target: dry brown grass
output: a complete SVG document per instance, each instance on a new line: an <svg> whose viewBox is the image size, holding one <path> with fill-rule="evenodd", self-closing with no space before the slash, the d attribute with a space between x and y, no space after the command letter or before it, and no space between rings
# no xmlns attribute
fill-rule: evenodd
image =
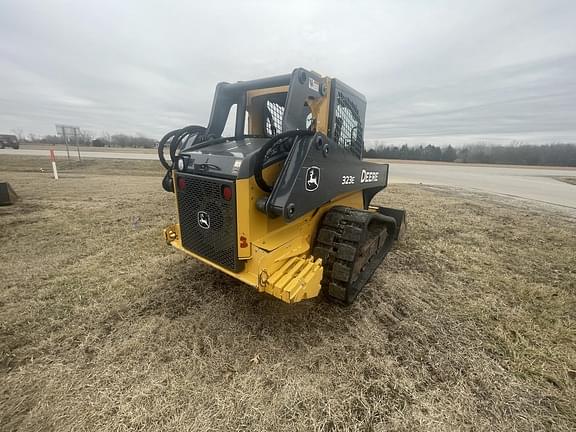
<svg viewBox="0 0 576 432"><path fill-rule="evenodd" d="M167 247L160 236L162 227L174 220L173 197L160 189L161 172L154 164L126 162L95 161L85 170L76 166L62 172L62 180L53 183L31 160L1 157L0 171L23 199L17 206L0 208L0 352L0 424L3 430L193 431L212 430L280 431L285 430L544 430L567 431L576 429L576 230L573 218L541 208L534 209L519 201L422 186L394 185L376 200L408 209L410 217L407 237L387 259L353 307L344 308L317 300L289 306L259 293ZM104 167L109 175L93 174ZM126 167L129 176L114 171Z"/></svg>

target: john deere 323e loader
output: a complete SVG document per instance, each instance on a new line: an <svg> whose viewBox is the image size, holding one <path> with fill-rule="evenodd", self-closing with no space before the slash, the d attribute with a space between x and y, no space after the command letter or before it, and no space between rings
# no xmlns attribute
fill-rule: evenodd
<svg viewBox="0 0 576 432"><path fill-rule="evenodd" d="M340 81L298 67L290 74L262 79L217 85L208 127L192 126L170 132L159 142L159 157L167 172L163 180L164 189L175 194L179 222L164 229L165 240L174 247L255 288L291 304L321 294L347 304L352 303L399 236L404 220L404 211L370 205L372 198L387 186L389 165L363 162L363 138L366 102L362 95ZM235 129L232 137L222 137L225 126L235 111ZM164 147L169 147L170 159L165 158Z"/></svg>

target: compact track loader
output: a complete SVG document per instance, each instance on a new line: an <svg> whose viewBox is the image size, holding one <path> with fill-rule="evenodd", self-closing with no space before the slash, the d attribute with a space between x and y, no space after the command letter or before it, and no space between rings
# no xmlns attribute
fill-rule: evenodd
<svg viewBox="0 0 576 432"><path fill-rule="evenodd" d="M299 68L290 74L262 79L217 85L208 127L190 126L170 132L159 142L159 159L167 171L163 181L164 190L175 193L178 223L164 229L165 240L171 245L205 263L285 302L292 303L315 297L320 293L345 304L352 303L399 236L404 223L404 211L370 205L372 198L387 186L389 165L363 162L363 137L366 101L362 95L338 80L320 76L314 72ZM233 120L234 136L221 137L226 125ZM164 147L169 147L170 159L165 156Z"/></svg>

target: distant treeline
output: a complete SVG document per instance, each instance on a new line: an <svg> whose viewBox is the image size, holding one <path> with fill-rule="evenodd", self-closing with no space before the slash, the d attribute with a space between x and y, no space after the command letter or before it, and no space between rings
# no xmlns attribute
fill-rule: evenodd
<svg viewBox="0 0 576 432"><path fill-rule="evenodd" d="M94 139L88 133L82 132L81 133L78 138L79 145L83 146L104 147L124 147L147 148L154 148L156 145L156 140L141 136L132 136L123 134L107 135ZM37 141L49 144L63 144L63 138L59 136L47 135ZM69 138L69 143L74 145L76 142L74 137Z"/></svg>
<svg viewBox="0 0 576 432"><path fill-rule="evenodd" d="M116 134L109 137L102 138L98 138L92 141L92 145L98 147L129 147L152 148L156 147L156 140L149 138L141 136L132 136L120 134Z"/></svg>
<svg viewBox="0 0 576 432"><path fill-rule="evenodd" d="M395 146L377 145L376 147L365 152L365 157L372 158L456 162L475 163L498 164L545 165L576 166L576 144L550 144L544 145L512 144L507 146L478 144L470 145L459 148L455 148L450 145L443 147L431 145L409 146L405 144L399 147Z"/></svg>

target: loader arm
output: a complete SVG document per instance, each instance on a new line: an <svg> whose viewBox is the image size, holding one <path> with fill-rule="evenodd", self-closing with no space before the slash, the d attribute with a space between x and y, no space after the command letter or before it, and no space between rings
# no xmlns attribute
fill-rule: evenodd
<svg viewBox="0 0 576 432"><path fill-rule="evenodd" d="M259 208L271 217L282 216L285 221L289 222L329 202L339 196L360 191L368 191L364 196L364 208L367 209L373 196L387 186L388 176L388 165L364 162L349 152L337 147L336 143L322 134L318 133L312 136L302 137L296 141L286 159L270 195Z"/></svg>

